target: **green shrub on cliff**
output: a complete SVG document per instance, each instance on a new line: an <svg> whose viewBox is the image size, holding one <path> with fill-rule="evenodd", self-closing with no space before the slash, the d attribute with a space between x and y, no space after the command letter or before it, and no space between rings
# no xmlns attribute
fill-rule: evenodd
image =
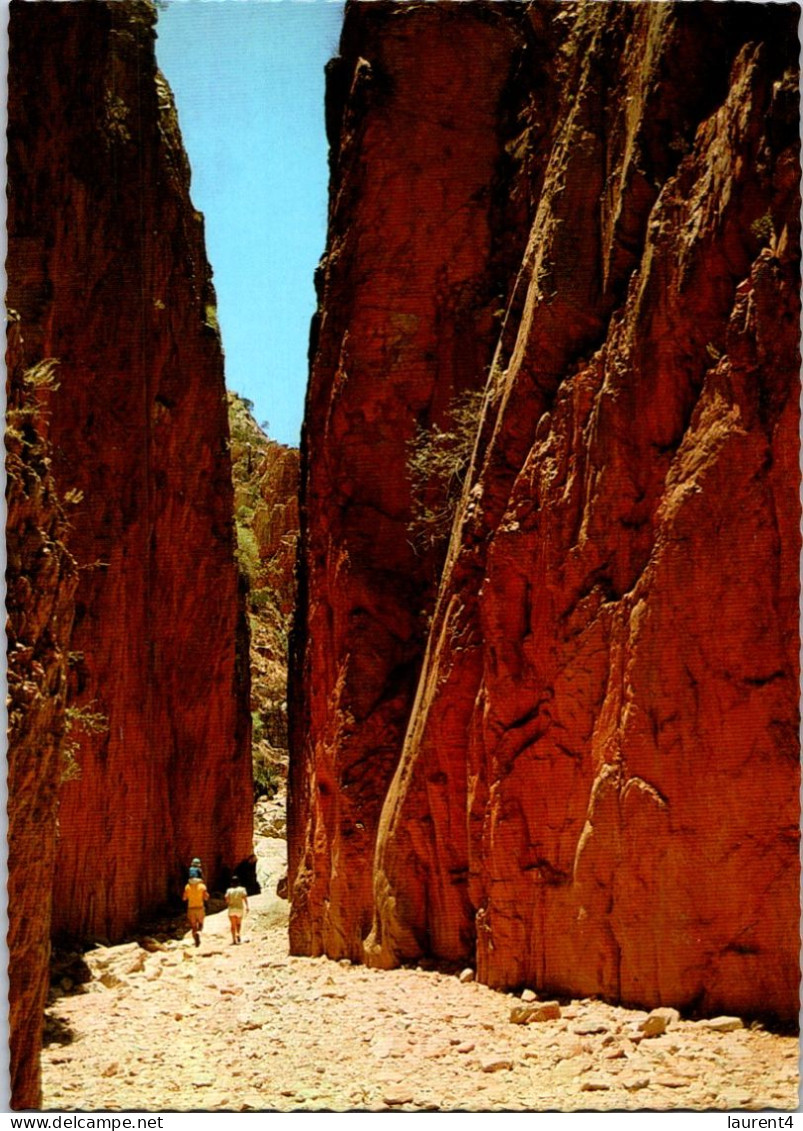
<svg viewBox="0 0 803 1131"><path fill-rule="evenodd" d="M453 425L447 431L434 424L429 427L418 427L408 445L408 470L411 486L411 517L408 527L416 550L423 552L443 543L448 537L475 442L485 394L484 390L472 390L458 395L452 403L449 414Z"/></svg>

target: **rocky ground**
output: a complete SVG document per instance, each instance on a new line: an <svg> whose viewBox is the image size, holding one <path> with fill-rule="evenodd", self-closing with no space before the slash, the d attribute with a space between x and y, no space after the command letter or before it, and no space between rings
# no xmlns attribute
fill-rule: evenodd
<svg viewBox="0 0 803 1131"><path fill-rule="evenodd" d="M650 1109L795 1109L798 1102L798 1042L795 1038L745 1026L737 1019L695 1022L680 1020L670 1011L645 1012L614 1007L595 1000L564 1001L545 1007L530 992L515 996L495 992L468 979L470 974L410 969L380 972L331 961L287 955L287 905L273 894L284 869L284 841L261 836L257 845L265 891L252 899L241 946L232 946L225 910L208 916L201 946L195 950L191 937L148 939L93 951L85 956L92 980L57 997L49 1008L42 1068L45 1110L250 1111L336 1110L479 1111ZM531 1016L525 1024L510 1020L514 1009Z"/></svg>

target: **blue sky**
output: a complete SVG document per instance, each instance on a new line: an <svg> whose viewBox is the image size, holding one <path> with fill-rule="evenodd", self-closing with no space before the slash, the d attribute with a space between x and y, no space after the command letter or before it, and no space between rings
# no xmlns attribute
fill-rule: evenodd
<svg viewBox="0 0 803 1131"><path fill-rule="evenodd" d="M270 436L286 444L298 444L306 385L309 324L315 305L313 274L325 245L328 171L324 116L324 65L336 54L343 12L342 0L170 0L158 15L157 61L175 94L183 140L192 167L192 203L205 215L207 254L213 269L226 362L227 386L253 401L256 420L267 421Z"/></svg>

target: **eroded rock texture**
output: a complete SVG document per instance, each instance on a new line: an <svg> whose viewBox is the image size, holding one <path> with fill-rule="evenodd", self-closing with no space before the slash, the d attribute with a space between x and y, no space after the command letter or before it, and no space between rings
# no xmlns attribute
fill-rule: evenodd
<svg viewBox="0 0 803 1131"><path fill-rule="evenodd" d="M74 562L63 544L68 524L51 475L48 449L41 436L41 414L49 400L52 369L44 359L26 366L18 324L11 322L7 352L6 505L6 573L8 717L7 804L8 882L8 1004L11 1103L14 1109L37 1108L41 1100L39 1057L42 1040L43 1013L49 980L49 955L51 888L55 855L58 785L70 766L65 742L68 645L77 575Z"/></svg>
<svg viewBox="0 0 803 1131"><path fill-rule="evenodd" d="M299 450L270 440L266 445L257 469L261 502L254 515L254 530L267 586L275 595L279 610L284 617L289 617L295 605L295 567L299 520L298 512Z"/></svg>
<svg viewBox="0 0 803 1131"><path fill-rule="evenodd" d="M287 697L287 665L288 641L295 598L295 567L298 532L299 450L271 440L252 417L253 404L232 392L228 392L235 516L239 565L248 585L252 729L252 754L255 796L270 795L287 776L288 750Z"/></svg>
<svg viewBox="0 0 803 1131"><path fill-rule="evenodd" d="M188 859L199 854L210 878L251 850L247 638L238 599L232 530L232 494L221 352L201 218L189 202L189 169L181 144L170 91L154 65L154 9L149 3L10 5L8 278L9 304L19 313L29 356L57 358L59 388L50 401L49 435L58 490L81 500L72 508L69 547L79 565L70 692L74 707L101 717L101 731L78 733L80 775L61 790L53 930L115 940L147 910L179 891Z"/></svg>
<svg viewBox="0 0 803 1131"><path fill-rule="evenodd" d="M798 985L798 205L797 7L699 5L489 5L517 42L518 154L527 188L526 248L506 288L509 300L499 340L481 340L490 374L474 453L439 584L415 697L398 704L408 730L381 767L357 726L363 776L384 796L372 857L371 931L365 931L365 903L326 908L338 929L295 937L294 944L362 934L366 962L387 966L426 955L475 964L490 985L598 994L632 1003L796 1017ZM333 562L353 561L351 532L337 529L307 466L308 530L327 526L327 558L306 545L306 617L329 615L335 655L347 647L340 619L348 606L332 588ZM349 687L335 666L301 705L332 764L342 746L334 719L358 700L366 680ZM340 371L319 343L315 366L321 392L307 403L308 451L321 444L321 467L342 457L327 424L337 417ZM350 779L321 775L319 749L299 754L294 779L307 790L305 830L315 830L352 795ZM382 8L366 23L407 28L411 72L415 28L489 16L480 3L457 13L449 6ZM350 190L355 227L362 223L365 162L335 174L338 201ZM355 869L321 841L315 883ZM375 158L387 178L416 159L404 141ZM419 132L436 137L427 97L411 116ZM425 268L407 268L407 292L428 294ZM360 408L369 420L387 371L380 369ZM404 465L387 450L384 474L392 484L404 481ZM370 69L377 50L367 32L355 52ZM375 523L372 553L395 560ZM433 213L421 202L414 230L426 230ZM322 325L338 307L324 291ZM372 324L372 341L392 324L389 316ZM424 360L422 370L438 385L441 374ZM334 215L330 255L341 234ZM474 99L488 89L475 74ZM382 674L362 650L372 677ZM349 334L349 352L365 344Z"/></svg>
<svg viewBox="0 0 803 1131"><path fill-rule="evenodd" d="M331 237L319 277L320 309L302 445L302 609L296 638L295 701L296 761L288 808L293 896L291 939L295 949L359 959L373 910L371 860L379 815L398 757L422 656L426 610L432 606L436 551L414 546L408 527L411 503L406 463L416 426L447 425L454 395L484 385L497 327L493 313L503 302L512 260L508 220L512 211L505 98L514 82L519 37L511 21L487 6L403 9L379 4L353 6L346 14L341 56L329 67L327 111L332 153Z"/></svg>

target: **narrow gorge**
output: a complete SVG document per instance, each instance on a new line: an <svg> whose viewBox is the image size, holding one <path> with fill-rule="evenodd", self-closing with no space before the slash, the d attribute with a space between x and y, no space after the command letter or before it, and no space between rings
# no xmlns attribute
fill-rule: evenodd
<svg viewBox="0 0 803 1131"><path fill-rule="evenodd" d="M213 279L172 93L155 60L159 7L150 0L58 4L11 1L9 15L6 485L7 513L9 1017L12 1108L42 1106L40 1059L51 942L84 948L98 969L154 915L179 910L187 862L198 854L213 889L254 849L254 801L287 788L288 874L264 894L262 956L270 967L286 890L289 956L275 985L289 995L312 959L337 959L338 1003L357 979L364 1025L375 978L427 998L413 975L431 970L451 1003L456 972L502 1017L501 992L567 1000L580 1022L595 1009L674 1007L687 1025L725 1013L773 1028L794 1026L799 1008L800 161L797 4L348 0L323 108L330 148L328 238L317 274L301 452L267 439L243 398L227 390ZM163 946L152 963L180 998L181 959ZM772 1059L769 1035L740 1040ZM354 1107L355 1083L330 1094ZM236 970L260 993L245 956ZM134 996L148 1015L144 977Z"/></svg>

